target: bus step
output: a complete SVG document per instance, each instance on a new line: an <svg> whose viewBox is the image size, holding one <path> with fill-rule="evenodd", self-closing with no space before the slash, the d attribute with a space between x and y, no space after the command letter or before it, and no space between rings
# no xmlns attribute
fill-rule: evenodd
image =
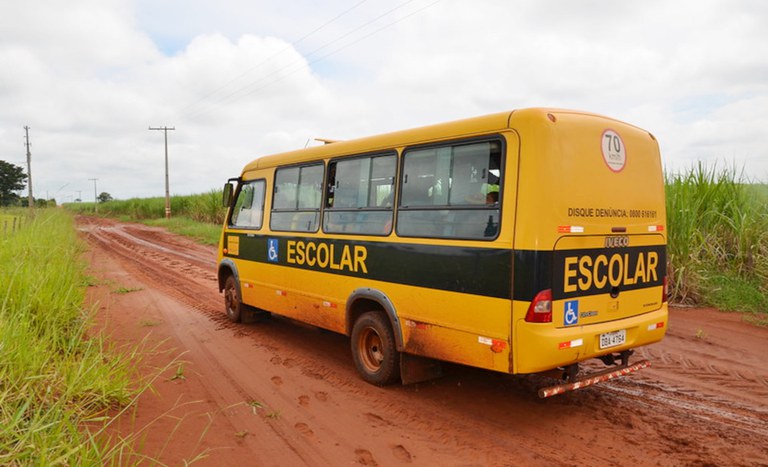
<svg viewBox="0 0 768 467"><path fill-rule="evenodd" d="M575 381L544 388L538 391L539 398L545 398L586 387L605 381L632 373L641 369L652 366L650 360L642 360L636 363L619 366L618 368L611 368L584 376Z"/></svg>

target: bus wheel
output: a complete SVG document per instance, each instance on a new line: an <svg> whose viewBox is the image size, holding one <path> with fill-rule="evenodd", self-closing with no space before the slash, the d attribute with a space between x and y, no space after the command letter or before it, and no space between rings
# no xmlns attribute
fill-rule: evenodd
<svg viewBox="0 0 768 467"><path fill-rule="evenodd" d="M243 306L239 298L237 283L233 275L229 275L226 280L224 286L224 291L225 308L227 316L232 322L241 322L242 318L242 310Z"/></svg>
<svg viewBox="0 0 768 467"><path fill-rule="evenodd" d="M397 351L393 332L386 316L382 312L373 311L362 314L356 321L351 332L351 347L354 361L358 372L364 380L374 385L383 386L394 382L399 379L400 374L399 359L399 352Z"/></svg>

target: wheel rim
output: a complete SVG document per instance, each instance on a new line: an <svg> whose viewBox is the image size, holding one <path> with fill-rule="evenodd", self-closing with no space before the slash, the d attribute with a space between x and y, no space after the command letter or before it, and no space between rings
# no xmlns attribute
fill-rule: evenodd
<svg viewBox="0 0 768 467"><path fill-rule="evenodd" d="M361 361L365 367L367 371L374 373L380 369L384 358L382 342L380 335L373 328L366 328L363 331L358 342L358 353L361 357Z"/></svg>

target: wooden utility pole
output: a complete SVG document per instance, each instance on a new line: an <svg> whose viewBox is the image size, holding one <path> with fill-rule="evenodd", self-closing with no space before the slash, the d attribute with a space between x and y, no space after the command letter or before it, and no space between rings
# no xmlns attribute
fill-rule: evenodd
<svg viewBox="0 0 768 467"><path fill-rule="evenodd" d="M176 127L169 127L166 126L162 127L149 127L149 130L160 130L164 131L165 139L165 215L166 219L170 219L171 215L170 197L169 190L169 180L168 157L168 146L167 133L169 130L173 131Z"/></svg>
<svg viewBox="0 0 768 467"><path fill-rule="evenodd" d="M34 200L32 186L31 163L31 153L30 148L31 144L29 140L29 126L24 126L25 132L25 139L26 151L28 175L28 207L33 210L34 206Z"/></svg>

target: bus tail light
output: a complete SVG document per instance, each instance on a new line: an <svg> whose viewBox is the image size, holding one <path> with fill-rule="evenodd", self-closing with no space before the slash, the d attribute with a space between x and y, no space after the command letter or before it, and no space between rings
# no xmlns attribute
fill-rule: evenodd
<svg viewBox="0 0 768 467"><path fill-rule="evenodd" d="M668 280L668 276L664 276L663 280L662 293L662 303L666 302L668 301L669 285Z"/></svg>
<svg viewBox="0 0 768 467"><path fill-rule="evenodd" d="M550 288L539 292L531 303L524 321L536 323L548 323L552 322L552 292Z"/></svg>

